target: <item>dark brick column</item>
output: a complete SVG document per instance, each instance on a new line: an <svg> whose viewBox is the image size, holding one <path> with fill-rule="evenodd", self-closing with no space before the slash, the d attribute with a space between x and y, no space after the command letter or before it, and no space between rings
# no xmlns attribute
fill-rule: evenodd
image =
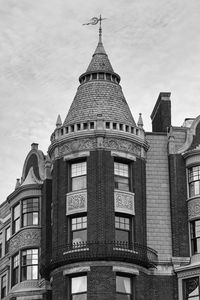
<svg viewBox="0 0 200 300"><path fill-rule="evenodd" d="M178 256L182 257L189 256L189 245L188 224L188 220L187 201L186 203L187 195L187 186L186 175L185 162L181 155L177 154L178 155L169 155L169 162L170 194L171 214L172 236L172 255L176 257Z"/></svg>

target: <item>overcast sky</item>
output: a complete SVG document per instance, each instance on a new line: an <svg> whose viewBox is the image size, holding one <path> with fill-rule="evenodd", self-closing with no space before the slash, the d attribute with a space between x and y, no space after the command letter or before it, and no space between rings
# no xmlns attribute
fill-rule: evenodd
<svg viewBox="0 0 200 300"><path fill-rule="evenodd" d="M101 14L107 18L103 23L103 43L115 72L120 75L122 88L136 123L140 112L143 116L145 131L151 131L150 115L158 96L159 92L171 92L172 108L172 125L181 125L186 117L197 117L200 113L200 0L192 0L78 0L0 0L0 151L0 202L4 201L9 194L14 190L16 179L21 177L23 164L33 142L39 143L39 148L46 154L50 142L49 138L54 129L57 116L60 112L63 121L78 87L78 76L86 71L98 41L98 26L81 26L92 17Z"/></svg>

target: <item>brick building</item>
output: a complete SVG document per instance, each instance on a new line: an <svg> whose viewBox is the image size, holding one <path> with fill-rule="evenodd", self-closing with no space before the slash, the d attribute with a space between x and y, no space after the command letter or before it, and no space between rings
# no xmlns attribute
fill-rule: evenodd
<svg viewBox="0 0 200 300"><path fill-rule="evenodd" d="M0 299L25 300L31 299L74 300L106 300L123 299L142 300L200 300L199 282L200 270L200 118L186 119L181 127L172 127L170 93L160 93L152 113L152 132L144 132L141 114L136 124L123 94L120 84L120 76L114 71L103 46L100 35L98 44L87 70L79 78L80 84L64 122L58 117L55 130L52 135L47 157L34 142L24 162L21 180L17 180L15 189L0 207Z"/></svg>

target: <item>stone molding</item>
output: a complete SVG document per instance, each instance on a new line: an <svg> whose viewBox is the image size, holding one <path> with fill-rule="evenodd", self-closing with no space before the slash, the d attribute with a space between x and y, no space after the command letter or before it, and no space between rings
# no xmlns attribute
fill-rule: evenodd
<svg viewBox="0 0 200 300"><path fill-rule="evenodd" d="M103 142L103 147L106 149L119 151L126 152L139 156L141 156L141 146L139 146L132 142L120 139L112 138L105 138Z"/></svg>
<svg viewBox="0 0 200 300"><path fill-rule="evenodd" d="M135 215L135 208L134 199L134 195L133 193L115 190L114 193L115 211L116 212L124 213L132 215Z"/></svg>
<svg viewBox="0 0 200 300"><path fill-rule="evenodd" d="M66 215L70 215L76 213L86 212L87 210L87 190L83 190L79 191L73 192L67 194L66 197Z"/></svg>
<svg viewBox="0 0 200 300"><path fill-rule="evenodd" d="M9 244L9 254L11 255L16 252L20 250L21 248L32 247L38 247L40 246L41 234L41 229L37 228L24 228L18 232L12 237L11 238Z"/></svg>
<svg viewBox="0 0 200 300"><path fill-rule="evenodd" d="M186 158L186 167L189 167L191 165L200 164L200 153L196 154L195 156L195 154Z"/></svg>
<svg viewBox="0 0 200 300"><path fill-rule="evenodd" d="M27 291L40 290L41 288L39 286L39 281L37 280L25 280L27 281L23 281L17 284L12 288L11 292L18 292Z"/></svg>
<svg viewBox="0 0 200 300"><path fill-rule="evenodd" d="M178 271L179 270L176 270L178 278L187 278L195 276L199 276L200 272L200 270L199 266L196 266L196 268L193 267L193 269L181 270L180 274Z"/></svg>
<svg viewBox="0 0 200 300"><path fill-rule="evenodd" d="M198 197L199 198L190 199L188 202L188 216L189 220L194 219L199 217L200 219L200 198Z"/></svg>
<svg viewBox="0 0 200 300"><path fill-rule="evenodd" d="M37 188L39 189L34 188L34 185L31 186L33 187L29 186L31 187L26 186L24 187L23 185L24 190L20 190L21 186L19 189L17 192L18 192L16 196L13 195L11 202L12 207L15 203L16 203L22 199L32 197L40 197L41 195L41 189Z"/></svg>

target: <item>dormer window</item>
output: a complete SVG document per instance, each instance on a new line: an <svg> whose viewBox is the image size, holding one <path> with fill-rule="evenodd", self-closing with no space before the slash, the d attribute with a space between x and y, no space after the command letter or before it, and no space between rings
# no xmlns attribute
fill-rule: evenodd
<svg viewBox="0 0 200 300"><path fill-rule="evenodd" d="M97 79L97 73L93 73L92 75L92 79L95 80Z"/></svg>
<svg viewBox="0 0 200 300"><path fill-rule="evenodd" d="M104 79L104 73L99 73L99 79L102 80Z"/></svg>

